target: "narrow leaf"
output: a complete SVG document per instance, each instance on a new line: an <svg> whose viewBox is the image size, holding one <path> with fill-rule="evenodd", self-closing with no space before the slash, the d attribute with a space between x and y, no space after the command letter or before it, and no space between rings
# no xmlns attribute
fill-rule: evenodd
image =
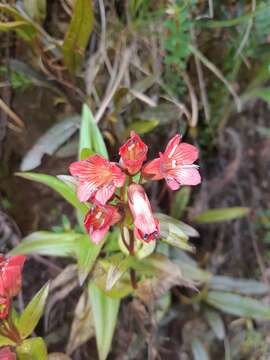
<svg viewBox="0 0 270 360"><path fill-rule="evenodd" d="M18 321L17 327L20 334L21 338L25 339L33 332L41 317L43 313L45 305L49 291L49 283L45 284L40 290L34 297L27 306L21 315Z"/></svg>
<svg viewBox="0 0 270 360"><path fill-rule="evenodd" d="M205 301L209 304L218 309L226 313L238 316L262 320L270 320L270 306L252 298L246 297L231 293L218 291L209 291L209 292Z"/></svg>
<svg viewBox="0 0 270 360"><path fill-rule="evenodd" d="M84 104L83 106L81 124L80 132L79 149L79 157L84 155L86 148L93 152L101 155L108 159L108 153L101 133L96 123L92 113L88 105Z"/></svg>
<svg viewBox="0 0 270 360"><path fill-rule="evenodd" d="M52 155L60 146L64 143L75 133L79 126L79 120L78 115L74 117L68 118L62 121L57 123L44 133L38 140L30 150L26 153L20 166L20 171L28 171L38 167L41 163L42 158L44 154Z"/></svg>
<svg viewBox="0 0 270 360"><path fill-rule="evenodd" d="M215 290L228 291L235 292L246 295L260 295L267 294L270 290L269 286L265 284L255 280L245 279L241 279L233 278L225 276L213 276L209 283L209 288Z"/></svg>
<svg viewBox="0 0 270 360"><path fill-rule="evenodd" d="M232 220L246 216L249 213L250 209L246 207L232 207L230 208L224 208L214 209L208 210L194 217L193 220L199 223L213 223Z"/></svg>
<svg viewBox="0 0 270 360"><path fill-rule="evenodd" d="M12 346L16 345L16 343L8 338L9 337L6 337L2 335L0 335L0 347L5 346L10 346L8 345Z"/></svg>
<svg viewBox="0 0 270 360"><path fill-rule="evenodd" d="M111 345L113 337L118 315L120 300L107 297L93 282L89 282L89 293L94 319L96 337L97 345L99 356L99 360L106 360L111 348Z"/></svg>
<svg viewBox="0 0 270 360"><path fill-rule="evenodd" d="M81 211L84 215L88 211L88 207L84 203L80 203L75 192L68 186L62 181L53 176L37 173L26 172L24 173L17 173L16 175L26 179L34 181L39 182L48 186L57 192L67 201L77 209Z"/></svg>
<svg viewBox="0 0 270 360"><path fill-rule="evenodd" d="M88 295L86 292L83 292L76 306L75 310L69 339L67 347L67 353L72 354L75 350L94 336L95 332L94 327L94 323L92 310Z"/></svg>
<svg viewBox="0 0 270 360"><path fill-rule="evenodd" d="M92 0L76 0L71 21L64 40L63 49L64 61L67 67L72 74L76 73L79 68L81 64L86 47L91 33L93 28L93 24L94 20L93 15L93 7Z"/></svg>
<svg viewBox="0 0 270 360"><path fill-rule="evenodd" d="M177 218L177 219L181 218L181 217L187 206L189 202L191 193L191 188L186 186L184 187L183 187L177 192L176 193L174 197L170 213L171 216Z"/></svg>

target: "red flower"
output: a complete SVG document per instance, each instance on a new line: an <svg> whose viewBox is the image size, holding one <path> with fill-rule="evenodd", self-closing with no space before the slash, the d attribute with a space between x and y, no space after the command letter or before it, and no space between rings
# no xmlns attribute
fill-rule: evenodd
<svg viewBox="0 0 270 360"><path fill-rule="evenodd" d="M165 150L164 154L160 153L160 158L155 159L146 164L142 170L144 177L154 180L159 180L163 178L166 180L168 186L173 190L178 190L181 185L197 185L202 182L197 165L193 164L198 158L198 149L192 145L185 143L180 143L181 139L180 135L175 135L169 142Z"/></svg>
<svg viewBox="0 0 270 360"><path fill-rule="evenodd" d="M0 297L0 319L3 319L7 317L9 312L10 302L9 298L1 296ZM1 356L0 358L1 360Z"/></svg>
<svg viewBox="0 0 270 360"><path fill-rule="evenodd" d="M157 219L153 215L150 203L146 194L142 186L137 184L131 184L128 189L128 199L129 207L131 211L134 221L135 230L135 234L137 238L146 242L149 242L156 239L160 236L159 223Z"/></svg>
<svg viewBox="0 0 270 360"><path fill-rule="evenodd" d="M0 360L16 360L16 354L11 351L9 347L5 347L0 350Z"/></svg>
<svg viewBox="0 0 270 360"><path fill-rule="evenodd" d="M17 295L21 288L21 276L22 270L25 260L25 256L13 256L6 258L4 256L0 256L0 296L5 297L11 298Z"/></svg>
<svg viewBox="0 0 270 360"><path fill-rule="evenodd" d="M131 131L130 137L125 144L121 147L119 151L119 155L121 156L120 161L120 165L128 171L131 175L135 174L140 170L143 163L145 161L148 149L147 145L146 145L136 133L135 131Z"/></svg>
<svg viewBox="0 0 270 360"><path fill-rule="evenodd" d="M79 184L77 193L78 197L81 202L88 201L96 201L104 205L112 196L114 194L116 187L122 187L125 181L125 175L118 166L99 155L94 155L84 160L75 162L70 165L70 173L79 180Z"/></svg>
<svg viewBox="0 0 270 360"><path fill-rule="evenodd" d="M86 216L84 220L84 224L88 234L89 234L92 241L97 244L103 239L105 235L109 230L110 226L111 226L120 221L121 217L118 211L117 207L110 205L96 205L90 209Z"/></svg>

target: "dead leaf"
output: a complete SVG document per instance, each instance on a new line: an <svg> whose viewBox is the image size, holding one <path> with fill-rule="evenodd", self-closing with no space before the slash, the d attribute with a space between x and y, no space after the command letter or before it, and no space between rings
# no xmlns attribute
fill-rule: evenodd
<svg viewBox="0 0 270 360"><path fill-rule="evenodd" d="M71 355L74 351L76 349L95 335L94 323L91 306L88 300L87 292L83 292L77 304L74 314L73 323L72 323L70 335L67 347L67 353Z"/></svg>

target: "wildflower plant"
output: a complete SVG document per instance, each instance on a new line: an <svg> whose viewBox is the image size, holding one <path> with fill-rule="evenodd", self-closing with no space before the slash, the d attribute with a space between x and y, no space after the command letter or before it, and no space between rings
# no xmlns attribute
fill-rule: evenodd
<svg viewBox="0 0 270 360"><path fill-rule="evenodd" d="M168 143L164 150L160 149L159 156L153 159L148 159L148 147L135 131L131 131L130 136L120 147L118 161L114 162L110 161L104 141L88 106L84 104L80 132L78 161L71 163L68 170L70 174L54 176L25 172L17 175L45 184L58 192L76 209L78 223L77 227L66 226L60 231L38 231L29 235L15 248L11 251L10 255L40 254L49 256L70 257L76 260L78 280L83 289L81 297L76 306L67 349L69 355L93 335L92 328L87 322L94 322L97 347L100 359L105 360L110 350L119 310L121 299L131 295L137 297L147 304L161 300L175 284L191 288L191 299L185 298L185 303L202 303L231 314L242 316L251 316L258 319L266 318L270 319L270 309L257 300L248 298L239 294L247 295L246 288L251 289L248 280L238 282L231 278L214 276L210 273L201 269L184 251L193 251L194 247L188 241L190 237L197 237L198 233L194 228L169 215L156 212L145 190L145 184L156 181L165 181L166 186L173 191L180 190L179 195L185 189L184 185L195 186L202 182L196 161L198 160L198 149L193 145L183 142L180 134L176 134ZM259 283L255 283L261 294L268 290ZM66 268L58 275L62 279L71 268ZM234 288L244 286L235 295ZM201 292L193 291L203 286ZM89 306L91 315L93 319L89 319ZM83 337L79 332L84 331ZM204 220L206 215L201 214Z"/></svg>

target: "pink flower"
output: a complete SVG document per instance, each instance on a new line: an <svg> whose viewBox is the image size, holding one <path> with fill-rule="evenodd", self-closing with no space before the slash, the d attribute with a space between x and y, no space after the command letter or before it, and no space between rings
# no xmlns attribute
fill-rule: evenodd
<svg viewBox="0 0 270 360"><path fill-rule="evenodd" d="M5 297L11 298L17 295L21 288L21 275L23 267L25 260L25 256L13 256L6 258L4 256L0 256L0 296Z"/></svg>
<svg viewBox="0 0 270 360"><path fill-rule="evenodd" d="M0 319L4 319L8 316L10 304L10 301L8 297L0 296ZM1 356L0 358L1 360Z"/></svg>
<svg viewBox="0 0 270 360"><path fill-rule="evenodd" d="M16 355L15 353L11 351L9 347L5 347L0 350L0 360L16 360Z"/></svg>
<svg viewBox="0 0 270 360"><path fill-rule="evenodd" d="M118 211L117 207L110 205L96 205L90 209L86 216L84 220L84 224L88 234L89 234L90 238L93 242L97 244L103 239L105 235L109 230L110 226L111 226L120 221L121 217Z"/></svg>
<svg viewBox="0 0 270 360"><path fill-rule="evenodd" d="M101 156L99 155L89 156L86 160L74 162L70 165L70 173L79 180L79 184L77 192L78 199L82 202L89 201L96 201L104 205L113 195L117 187L123 187L125 180L125 175L115 163L110 162Z"/></svg>
<svg viewBox="0 0 270 360"><path fill-rule="evenodd" d="M136 174L140 170L143 163L145 161L148 149L147 145L146 145L136 133L135 131L131 131L130 137L125 144L121 147L119 151L119 155L121 156L120 161L120 165L124 168L132 175Z"/></svg>
<svg viewBox="0 0 270 360"><path fill-rule="evenodd" d="M131 184L128 189L128 199L129 207L131 211L134 221L134 226L135 234L137 238L146 242L149 242L156 239L160 236L159 223L157 219L153 215L150 203L146 194L142 186L137 184Z"/></svg>
<svg viewBox="0 0 270 360"><path fill-rule="evenodd" d="M159 180L163 178L166 180L168 186L173 190L178 190L181 185L198 185L201 181L201 177L199 173L197 165L193 164L198 158L198 149L192 145L185 143L180 144L181 136L177 134L169 142L164 153L165 154L159 153L160 157L151 161L145 165L142 171L144 177L154 180Z"/></svg>

